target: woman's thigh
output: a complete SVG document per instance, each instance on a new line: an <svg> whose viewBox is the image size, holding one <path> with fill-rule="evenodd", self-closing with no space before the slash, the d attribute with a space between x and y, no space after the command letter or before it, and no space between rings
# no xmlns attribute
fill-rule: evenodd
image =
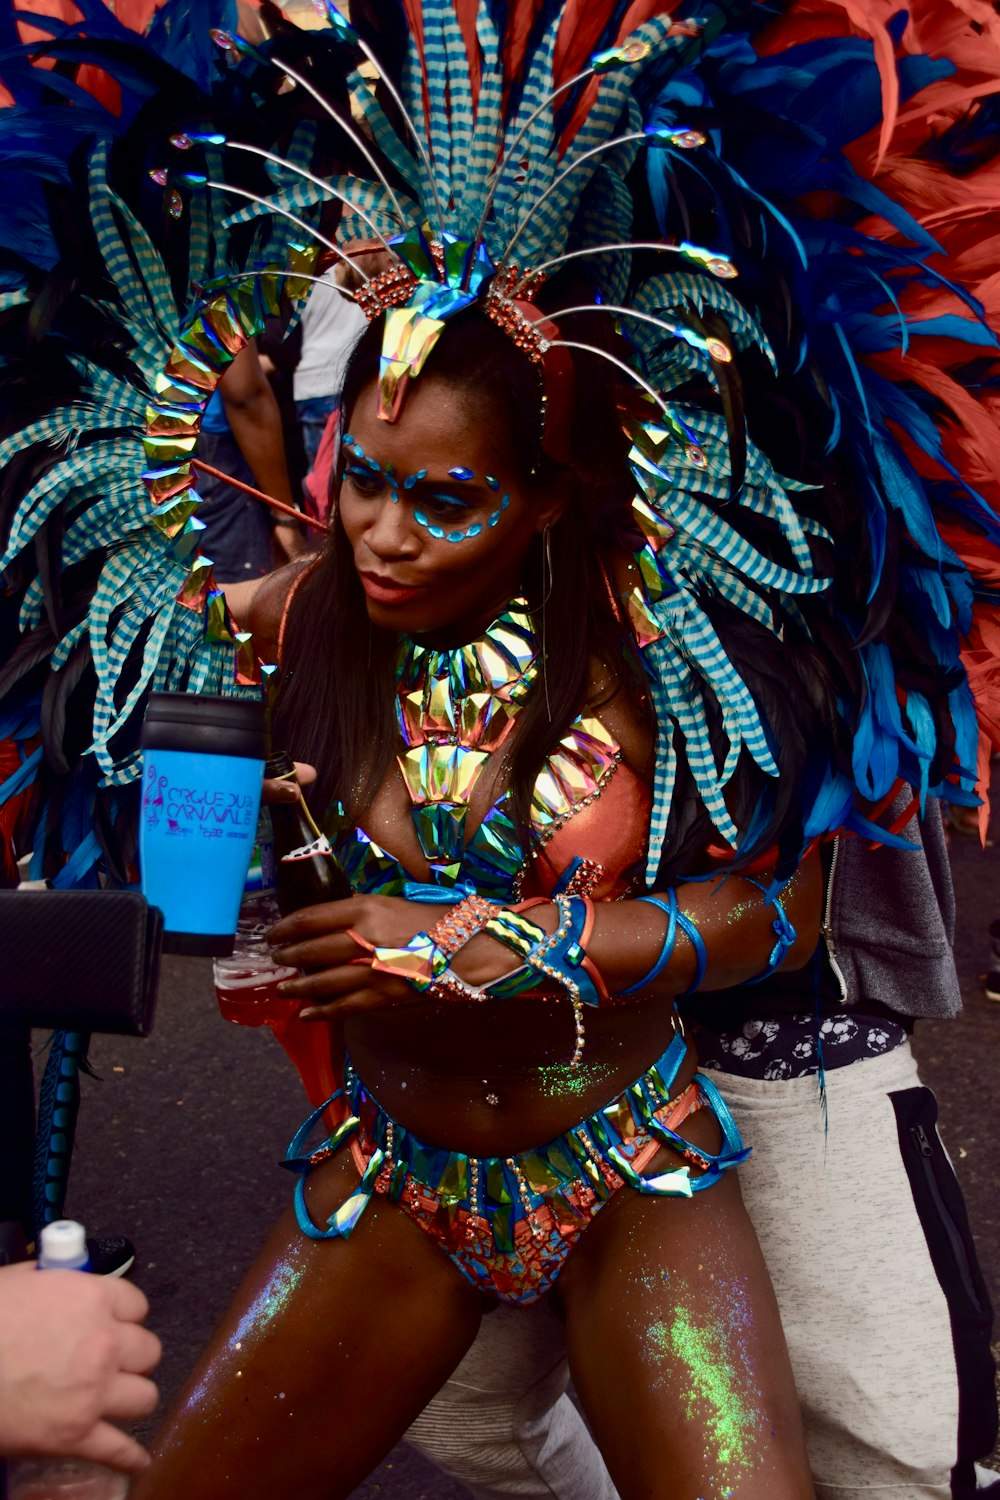
<svg viewBox="0 0 1000 1500"><path fill-rule="evenodd" d="M734 1175L730 1173L716 1185L688 1199L654 1197L622 1189L586 1230L557 1286L566 1312L568 1350L573 1380L621 1497L684 1497L732 1494L735 1500L803 1500L813 1494L797 1397L773 1290Z"/></svg>
<svg viewBox="0 0 1000 1500"><path fill-rule="evenodd" d="M348 1495L392 1447L465 1353L479 1325L480 1299L441 1250L395 1206L376 1198L369 1204L349 1240L316 1241L303 1236L290 1209L280 1220L251 1268L157 1440L154 1465L132 1492L137 1500L271 1500L284 1494L302 1500L331 1500ZM321 1224L358 1184L357 1173L346 1151L311 1174L307 1198L314 1221Z"/></svg>

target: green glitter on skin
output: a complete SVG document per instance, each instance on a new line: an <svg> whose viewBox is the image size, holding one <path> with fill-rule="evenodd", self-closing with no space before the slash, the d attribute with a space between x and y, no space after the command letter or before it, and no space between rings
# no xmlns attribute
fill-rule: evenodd
<svg viewBox="0 0 1000 1500"><path fill-rule="evenodd" d="M679 1361L686 1369L689 1384L686 1399L686 1416L692 1418L696 1404L707 1408L706 1433L717 1446L717 1460L720 1465L736 1465L746 1470L753 1466L752 1434L759 1417L737 1388L734 1368L727 1357L728 1341L722 1323L699 1326L684 1307L674 1307L671 1321L656 1321L648 1330L648 1339L659 1363L669 1358Z"/></svg>
<svg viewBox="0 0 1000 1500"><path fill-rule="evenodd" d="M568 1095L581 1097L592 1087L604 1082L612 1073L612 1068L606 1064L589 1063L582 1061L574 1069L567 1063L556 1063L540 1067L537 1072L542 1094L550 1099Z"/></svg>

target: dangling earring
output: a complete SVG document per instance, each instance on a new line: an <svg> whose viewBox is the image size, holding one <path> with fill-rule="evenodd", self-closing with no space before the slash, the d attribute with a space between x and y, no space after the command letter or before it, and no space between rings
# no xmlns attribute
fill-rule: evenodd
<svg viewBox="0 0 1000 1500"><path fill-rule="evenodd" d="M546 605L551 595L554 581L552 568L551 547L551 528L548 524L544 527L543 534L541 624L541 643L543 687L548 718L551 723L552 715L549 694L547 668Z"/></svg>

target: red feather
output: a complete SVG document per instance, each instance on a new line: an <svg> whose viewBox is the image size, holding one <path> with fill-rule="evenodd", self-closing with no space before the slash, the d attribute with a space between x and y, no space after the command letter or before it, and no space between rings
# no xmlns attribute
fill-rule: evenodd
<svg viewBox="0 0 1000 1500"><path fill-rule="evenodd" d="M509 87L510 81L519 77L523 69L528 44L535 21L542 7L543 0L512 0L508 11L507 24L502 46L503 73Z"/></svg>
<svg viewBox="0 0 1000 1500"><path fill-rule="evenodd" d="M453 0L457 21L463 37L468 63L474 110L477 109L482 77L482 64L476 26L478 7L478 0Z"/></svg>
<svg viewBox="0 0 1000 1500"><path fill-rule="evenodd" d="M557 82L570 79L575 72L582 71L595 47L600 30L593 34L590 25L592 9L601 17L602 27L607 23L611 9L609 5L592 6L589 0L574 0L574 11L578 2L581 9L585 8L588 22L587 37L593 35L593 39L586 48L574 44L571 50L568 41L561 64L559 46L566 32L566 15L561 26L554 61L554 72ZM619 26L615 39L616 45L656 15L671 15L681 0L633 0ZM598 95L600 80L593 77L584 87L574 113L561 135L559 143L559 156L563 156L589 114Z"/></svg>

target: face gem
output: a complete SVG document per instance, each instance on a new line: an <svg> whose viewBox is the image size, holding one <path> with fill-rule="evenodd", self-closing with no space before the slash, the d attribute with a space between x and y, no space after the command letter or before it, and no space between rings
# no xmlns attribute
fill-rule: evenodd
<svg viewBox="0 0 1000 1500"><path fill-rule="evenodd" d="M450 477L459 481L467 481L475 477L472 469L462 466L450 468L448 472Z"/></svg>

